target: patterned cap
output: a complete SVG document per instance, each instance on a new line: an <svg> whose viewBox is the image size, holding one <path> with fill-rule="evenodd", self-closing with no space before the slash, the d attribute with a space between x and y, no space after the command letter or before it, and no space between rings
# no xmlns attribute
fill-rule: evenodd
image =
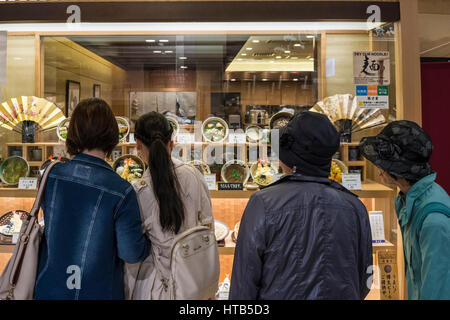
<svg viewBox="0 0 450 320"><path fill-rule="evenodd" d="M403 120L399 121L395 121L386 126L379 135L372 137L367 137L362 139L360 145L361 154L375 165L385 171L394 176L411 180L419 180L431 173L431 168L429 162L433 149L432 141L429 135L418 125L410 121Z"/></svg>

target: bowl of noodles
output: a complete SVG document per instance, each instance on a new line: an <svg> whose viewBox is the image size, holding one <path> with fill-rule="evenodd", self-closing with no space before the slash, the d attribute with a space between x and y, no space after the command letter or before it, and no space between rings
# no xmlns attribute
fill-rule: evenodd
<svg viewBox="0 0 450 320"><path fill-rule="evenodd" d="M30 173L30 167L27 161L23 158L19 156L13 156L8 158L1 164L0 169L0 178L3 183L10 186L14 186L19 184L19 179L22 177L27 177Z"/></svg>
<svg viewBox="0 0 450 320"><path fill-rule="evenodd" d="M241 183L244 185L246 184L250 176L250 170L246 163L240 160L233 160L226 162L223 166L221 170L221 177L224 182L229 183Z"/></svg>

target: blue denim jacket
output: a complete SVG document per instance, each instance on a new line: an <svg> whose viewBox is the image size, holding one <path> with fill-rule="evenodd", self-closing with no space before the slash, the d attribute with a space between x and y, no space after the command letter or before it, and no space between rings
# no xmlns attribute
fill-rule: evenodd
<svg viewBox="0 0 450 320"><path fill-rule="evenodd" d="M138 202L133 187L114 172L106 162L98 158L80 153L69 162L55 166L49 175L42 207L45 220L45 232L40 246L39 261L35 291L35 299L124 299L124 287L123 270L124 262L135 263L142 261L149 255L150 244L142 231Z"/></svg>

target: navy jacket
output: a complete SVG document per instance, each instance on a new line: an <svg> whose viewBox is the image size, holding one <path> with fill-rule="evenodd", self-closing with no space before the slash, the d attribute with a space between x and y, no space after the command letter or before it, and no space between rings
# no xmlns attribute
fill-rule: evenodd
<svg viewBox="0 0 450 320"><path fill-rule="evenodd" d="M124 299L124 285L123 272L124 262L135 263L142 261L149 255L150 244L141 229L141 219L136 195L132 186L113 171L106 162L98 158L84 154L78 154L71 162L59 164L52 169L46 187L43 208L45 223L45 233L40 246L39 261L35 291L35 299Z"/></svg>
<svg viewBox="0 0 450 320"><path fill-rule="evenodd" d="M243 216L240 227L235 254L231 285L230 299L254 300L289 299L297 300L308 299L364 299L368 293L371 284L372 242L370 226L366 208L357 197L339 184L326 178L309 177L296 174L286 176L276 183L254 194L250 199Z"/></svg>

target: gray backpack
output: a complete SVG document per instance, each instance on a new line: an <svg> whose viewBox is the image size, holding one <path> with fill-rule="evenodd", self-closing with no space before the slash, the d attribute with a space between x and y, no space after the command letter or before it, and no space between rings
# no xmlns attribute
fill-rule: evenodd
<svg viewBox="0 0 450 320"><path fill-rule="evenodd" d="M173 300L203 300L214 299L217 291L220 272L220 267L218 249L214 232L207 227L203 226L196 226L176 236L171 249L170 262L170 273L163 277L163 285L166 292L165 296ZM157 255L155 261L159 275L162 275Z"/></svg>

